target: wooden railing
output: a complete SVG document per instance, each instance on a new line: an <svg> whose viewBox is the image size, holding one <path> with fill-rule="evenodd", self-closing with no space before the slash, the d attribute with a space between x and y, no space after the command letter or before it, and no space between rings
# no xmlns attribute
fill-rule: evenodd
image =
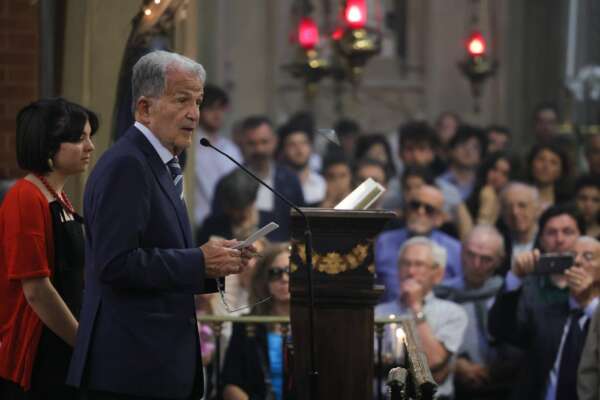
<svg viewBox="0 0 600 400"><path fill-rule="evenodd" d="M418 337L415 323L411 318L391 316L387 318L376 318L374 323L376 347L375 374L377 382L375 399L380 400L384 399L384 378L386 370L390 370L386 384L389 388L392 400L406 400L410 399L423 400L429 400L433 398L437 386L433 379L424 354L421 350L421 345ZM221 338L223 323L242 323L247 325L249 336L253 335L255 324L279 324L283 339L283 355L287 351L293 351L291 338L290 321L289 317L265 316L243 316L239 317L225 316L207 316L198 317L198 321L203 324L209 324L212 328L216 338ZM401 352L405 356L392 368L390 363L399 360L388 360L383 352L383 344L387 325L402 329L404 336L400 342L402 347ZM215 340L215 360L222 360L222 350L220 340ZM215 379L216 389L220 390L222 385L220 368L216 367ZM216 395L220 399L220 392Z"/></svg>

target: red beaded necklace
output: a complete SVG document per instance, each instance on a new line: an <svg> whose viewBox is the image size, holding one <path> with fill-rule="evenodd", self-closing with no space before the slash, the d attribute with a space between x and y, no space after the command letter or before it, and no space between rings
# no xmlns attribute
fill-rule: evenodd
<svg viewBox="0 0 600 400"><path fill-rule="evenodd" d="M44 176L40 174L34 174L42 183L44 186L50 193L61 205L65 210L74 215L76 215L76 212L72 204L64 191L61 192L61 196L55 191Z"/></svg>

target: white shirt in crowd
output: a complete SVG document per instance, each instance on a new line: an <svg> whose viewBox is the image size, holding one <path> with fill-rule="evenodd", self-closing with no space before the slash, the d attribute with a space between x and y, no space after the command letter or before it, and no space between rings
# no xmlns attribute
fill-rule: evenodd
<svg viewBox="0 0 600 400"><path fill-rule="evenodd" d="M257 196L256 205L257 209L260 211L270 212L274 210L274 195L272 192L262 185L259 185ZM271 163L270 167L270 171L267 177L263 178L264 182L271 187L274 188L275 164Z"/></svg>
<svg viewBox="0 0 600 400"><path fill-rule="evenodd" d="M235 164L225 157L212 149L197 144L195 151L195 164L194 168L196 184L195 193L194 211L195 223L199 226L210 213L216 186L219 180L224 176L236 168ZM219 135L215 138L210 138L199 128L198 142L202 138L210 139L212 145L218 148L231 156L239 162L244 162L241 153L237 146L229 139Z"/></svg>
<svg viewBox="0 0 600 400"><path fill-rule="evenodd" d="M306 204L310 205L320 203L324 199L326 191L326 182L324 178L319 174L311 170L306 181L302 184L302 188L304 199Z"/></svg>

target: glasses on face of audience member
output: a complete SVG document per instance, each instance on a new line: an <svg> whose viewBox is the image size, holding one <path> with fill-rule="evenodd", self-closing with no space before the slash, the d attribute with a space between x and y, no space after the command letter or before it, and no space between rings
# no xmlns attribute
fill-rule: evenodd
<svg viewBox="0 0 600 400"><path fill-rule="evenodd" d="M581 255L581 256L585 261L590 262L595 260L596 256L596 255L594 252L590 251L585 251L580 254L576 254L576 256Z"/></svg>
<svg viewBox="0 0 600 400"><path fill-rule="evenodd" d="M584 252L582 255L582 256L586 261L590 262L594 260L595 258L595 254L592 252Z"/></svg>
<svg viewBox="0 0 600 400"><path fill-rule="evenodd" d="M398 262L398 265L400 269L408 270L409 269L420 270L418 271L423 270L431 266L430 264L424 261L418 260L409 260L401 258L400 258Z"/></svg>
<svg viewBox="0 0 600 400"><path fill-rule="evenodd" d="M282 279L284 274L287 274L289 278L290 270L288 266L271 266L268 271L268 275L269 281L276 281Z"/></svg>
<svg viewBox="0 0 600 400"><path fill-rule="evenodd" d="M410 200L408 203L409 210L414 211L419 211L423 208L428 216L432 216L436 215L439 211L436 206L417 200Z"/></svg>

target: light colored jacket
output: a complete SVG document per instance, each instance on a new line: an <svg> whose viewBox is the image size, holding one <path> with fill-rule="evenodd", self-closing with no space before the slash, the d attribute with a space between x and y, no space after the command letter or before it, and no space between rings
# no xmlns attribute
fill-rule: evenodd
<svg viewBox="0 0 600 400"><path fill-rule="evenodd" d="M600 352L599 348L600 340L600 307L598 307L590 323L587 338L582 353L578 370L577 391L579 400L598 400L600 397Z"/></svg>

